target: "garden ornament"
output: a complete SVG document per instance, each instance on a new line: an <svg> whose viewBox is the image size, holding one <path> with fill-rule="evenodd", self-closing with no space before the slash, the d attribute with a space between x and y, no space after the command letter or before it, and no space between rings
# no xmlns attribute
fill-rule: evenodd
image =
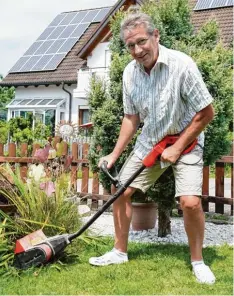
<svg viewBox="0 0 234 296"><path fill-rule="evenodd" d="M47 161L49 153L50 147L50 145L46 145L45 148L41 149L37 149L34 155L34 157L36 157L39 161L43 162Z"/></svg>
<svg viewBox="0 0 234 296"><path fill-rule="evenodd" d="M41 164L31 164L29 168L28 177L34 180L35 182L39 182L42 178L46 177L46 174L44 166Z"/></svg>
<svg viewBox="0 0 234 296"><path fill-rule="evenodd" d="M159 159L165 148L175 143L178 138L178 134L174 136L167 136L161 141L153 147L152 151L142 160L142 165L123 185L118 183L115 178L110 175L107 168L107 163L105 160L101 166L102 171L108 175L117 188L117 191L108 200L77 232L70 234L57 235L52 237L46 237L42 230L39 230L28 235L16 241L14 264L18 269L26 269L32 266L39 266L48 262L52 259L55 259L72 241L74 239L78 237L92 225L97 219L116 199L120 197L137 176L147 167L153 166L156 160ZM189 152L197 145L197 139L184 150L183 155Z"/></svg>

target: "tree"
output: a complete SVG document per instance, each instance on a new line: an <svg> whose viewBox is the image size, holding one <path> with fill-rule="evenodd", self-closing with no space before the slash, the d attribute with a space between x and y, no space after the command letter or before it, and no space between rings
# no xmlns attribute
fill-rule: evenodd
<svg viewBox="0 0 234 296"><path fill-rule="evenodd" d="M208 23L196 34L193 33L190 17L190 12L187 0L166 0L159 3L154 1L147 1L141 6L142 11L148 13L152 18L156 26L160 32L161 39L160 43L168 47L185 51L192 56L197 63L208 88L214 99L214 105L216 114L214 121L205 129L206 139L206 146L204 158L206 164L211 164L218 158L227 153L230 146L229 127L231 119L231 73L232 61L230 49L224 47L219 40L218 27L213 21ZM112 60L110 70L110 81L109 86L103 86L101 81L92 80L89 98L91 113L91 119L94 125L93 132L94 140L92 144L89 157L93 167L97 171L97 162L100 157L109 153L113 150L119 133L119 129L123 115L122 98L122 74L125 67L131 59L119 37L120 23L125 14L121 9L111 21L111 29L113 37L110 44L110 48L112 53ZM159 235L164 236L170 232L169 213L174 204L174 180L172 176L172 172L169 168L148 192L159 204L159 216L164 217L160 226L159 224ZM132 148L135 139L134 138L117 162L117 168L121 167ZM104 178L101 173L101 181L105 188L109 188L109 181Z"/></svg>
<svg viewBox="0 0 234 296"><path fill-rule="evenodd" d="M4 119L7 111L5 107L13 98L15 93L15 91L14 87L9 87L11 88L5 87L0 87L0 120ZM0 76L0 80L2 80L3 76L1 74Z"/></svg>

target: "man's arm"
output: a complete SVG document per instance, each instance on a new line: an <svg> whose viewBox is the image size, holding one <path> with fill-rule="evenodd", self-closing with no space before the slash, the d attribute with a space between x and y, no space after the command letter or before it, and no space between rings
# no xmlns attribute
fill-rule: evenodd
<svg viewBox="0 0 234 296"><path fill-rule="evenodd" d="M214 110L212 105L211 104L206 107L197 113L196 114L193 118L191 122L181 134L179 138L174 145L171 146L165 149L161 156L161 160L167 162L175 163L187 146L203 131L208 124L213 118L214 116Z"/></svg>
<svg viewBox="0 0 234 296"><path fill-rule="evenodd" d="M113 151L108 155L101 158L98 164L99 168L104 160L108 162L108 164L107 168L111 168L115 162L132 139L140 123L139 114L130 115L126 114L125 115L122 122L122 123L119 136L115 147Z"/></svg>

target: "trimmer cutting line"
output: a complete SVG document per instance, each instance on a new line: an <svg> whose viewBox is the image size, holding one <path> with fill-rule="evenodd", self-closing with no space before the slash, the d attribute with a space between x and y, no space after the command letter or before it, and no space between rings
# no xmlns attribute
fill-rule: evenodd
<svg viewBox="0 0 234 296"><path fill-rule="evenodd" d="M72 234L57 235L52 237L46 237L42 230L36 231L16 241L14 264L18 269L26 269L33 266L38 266L46 263L57 256L60 253L76 238L86 231L97 219L116 199L120 197L137 176L147 167L151 167L160 156L165 148L175 143L179 136L175 135L173 136L166 136L163 140L156 144L152 150L142 161L142 165L123 185L119 184L117 191L110 198L92 217L92 218L76 232ZM112 182L116 184L117 180L111 176L107 169L107 162L103 162L101 169L108 175ZM182 154L188 153L193 150L197 143L197 138L184 150Z"/></svg>

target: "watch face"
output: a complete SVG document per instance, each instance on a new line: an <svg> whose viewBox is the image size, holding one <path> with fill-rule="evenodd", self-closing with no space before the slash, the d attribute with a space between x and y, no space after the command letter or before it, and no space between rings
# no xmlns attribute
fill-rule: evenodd
<svg viewBox="0 0 234 296"><path fill-rule="evenodd" d="M74 130L72 126L68 124L66 124L62 125L59 129L59 133L63 136L68 136L72 135Z"/></svg>

